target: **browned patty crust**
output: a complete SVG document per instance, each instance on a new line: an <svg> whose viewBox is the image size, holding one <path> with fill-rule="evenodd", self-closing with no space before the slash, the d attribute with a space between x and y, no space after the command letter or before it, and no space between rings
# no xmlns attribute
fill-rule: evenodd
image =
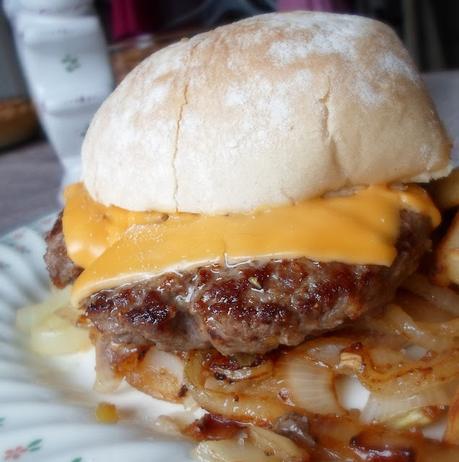
<svg viewBox="0 0 459 462"><path fill-rule="evenodd" d="M48 272L53 283L57 288L62 288L73 282L83 270L79 267L68 257L66 246L64 239L62 223L62 211L58 216L58 217L52 228L45 237L47 248L44 258Z"/></svg>
<svg viewBox="0 0 459 462"><path fill-rule="evenodd" d="M154 344L165 350L185 350L213 346L225 355L239 352L264 353L281 345L295 345L302 342L306 336L330 330L388 302L402 281L417 268L420 258L429 245L430 222L427 217L404 210L401 214L401 226L399 238L396 245L398 254L391 267L372 265L352 265L340 263L321 263L304 258L252 261L229 267L221 264L213 264L186 271L166 274L139 282L95 293L82 303L87 315L99 331L116 344L146 346ZM62 283L75 277L81 270L71 263L66 253L59 219L48 238L47 262L54 282Z"/></svg>

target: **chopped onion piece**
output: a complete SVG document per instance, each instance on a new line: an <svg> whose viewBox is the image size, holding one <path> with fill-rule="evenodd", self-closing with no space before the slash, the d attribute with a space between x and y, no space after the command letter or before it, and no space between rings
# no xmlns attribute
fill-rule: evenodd
<svg viewBox="0 0 459 462"><path fill-rule="evenodd" d="M303 449L301 449L297 446L288 438L271 431L264 428L254 426L249 428L249 440L266 454L271 454L280 458L280 460L288 462L305 462L310 459L308 453Z"/></svg>
<svg viewBox="0 0 459 462"><path fill-rule="evenodd" d="M352 374L360 370L363 366L362 357L356 353L350 352L345 352L340 353L340 359L337 367L340 372L344 374Z"/></svg>
<svg viewBox="0 0 459 462"><path fill-rule="evenodd" d="M92 346L87 329L79 328L56 314L52 314L31 328L30 339L30 346L33 351L42 355L55 355L70 354L87 350Z"/></svg>
<svg viewBox="0 0 459 462"><path fill-rule="evenodd" d="M249 443L240 444L234 440L221 440L219 441L205 441L198 444L196 448L192 451L192 455L198 460L202 462L240 462L244 461L257 462L284 462L281 458L271 455L267 455L260 449Z"/></svg>
<svg viewBox="0 0 459 462"><path fill-rule="evenodd" d="M264 381L235 382L238 386L243 385L242 389L233 392L224 381L212 381L212 388L207 388L206 384L211 376L209 371L203 367L205 353L201 351L195 351L190 354L185 366L185 381L191 395L202 408L212 413L243 422L248 421L256 423L271 423L278 417L287 412L288 406L282 402L270 387L264 390ZM217 382L223 382L219 391Z"/></svg>
<svg viewBox="0 0 459 462"><path fill-rule="evenodd" d="M309 420L307 416L293 412L291 413L285 414L276 420L273 429L277 434L285 436L292 441L298 446L310 450L316 447L316 442L310 434L309 431Z"/></svg>
<svg viewBox="0 0 459 462"><path fill-rule="evenodd" d="M122 381L122 377L116 374L111 365L106 351L107 347L106 340L102 336L98 336L95 343L96 363L95 369L96 375L94 386L93 385L94 390L103 393L110 393L116 391Z"/></svg>
<svg viewBox="0 0 459 462"><path fill-rule="evenodd" d="M21 332L30 333L33 327L39 324L57 310L68 305L70 301L70 289L66 288L61 290L58 289L52 290L50 295L46 300L41 303L27 306L19 309L16 315L16 325Z"/></svg>
<svg viewBox="0 0 459 462"><path fill-rule="evenodd" d="M286 385L285 387L293 404L309 412L320 414L334 414L339 415L343 413L343 409L338 402L334 384L334 375L332 369L319 365L303 354L296 354L294 349L292 352L286 354L279 362L280 374L285 380Z"/></svg>
<svg viewBox="0 0 459 462"><path fill-rule="evenodd" d="M429 323L416 323L400 306L393 304L389 305L385 314L386 319L403 335L405 335L410 341L412 343L430 350L437 351L441 351L451 347L453 342L454 338L436 335L431 331L429 331Z"/></svg>
<svg viewBox="0 0 459 462"><path fill-rule="evenodd" d="M182 429L180 425L173 417L165 415L160 415L153 423L153 430L158 433L165 436L174 437L178 438L182 437L182 432L181 434Z"/></svg>
<svg viewBox="0 0 459 462"><path fill-rule="evenodd" d="M427 354L419 360L412 360L406 355L401 356L401 360L397 362L391 361L386 364L376 363L373 357L371 348L361 344L353 353L360 355L362 360L357 363L361 366L353 370L353 372L365 388L372 392L389 396L394 395L407 397L433 387L452 383L459 378L459 348L443 351L439 353ZM381 352L385 350L381 346L378 360L381 361Z"/></svg>
<svg viewBox="0 0 459 462"><path fill-rule="evenodd" d="M231 380L232 381L241 381L251 379L258 379L267 378L271 376L273 371L273 366L271 361L266 360L257 366L252 367L246 366L239 369L234 370L221 367L214 367L214 371Z"/></svg>
<svg viewBox="0 0 459 462"><path fill-rule="evenodd" d="M445 407L443 406L429 406L425 407L414 409L402 415L398 415L385 424L396 430L402 430L414 428L421 428L434 423L440 419L444 415Z"/></svg>
<svg viewBox="0 0 459 462"><path fill-rule="evenodd" d="M407 416L411 411L430 406L443 406L448 404L451 398L447 390L442 386L436 386L408 396L401 396L395 395L389 396L372 393L361 413L361 420L366 423L383 423L393 421L394 426L398 428L403 427L402 422L402 418ZM417 425L419 426L431 423L419 413L419 421L415 422L411 421L411 426ZM409 419L406 419L406 423L409 424ZM412 419L415 414L411 414Z"/></svg>
<svg viewBox="0 0 459 462"><path fill-rule="evenodd" d="M399 349L394 350L394 349L386 347L385 345L376 345L369 348L369 353L374 364L377 368L384 369L394 367L407 361L408 357L405 350Z"/></svg>
<svg viewBox="0 0 459 462"><path fill-rule="evenodd" d="M147 394L160 399L175 402L180 402L185 394L183 373L184 369L184 361L176 355L172 353L159 350L155 347L151 347L143 359L137 365L134 369L130 370L126 373L126 379L131 385Z"/></svg>
<svg viewBox="0 0 459 462"><path fill-rule="evenodd" d="M407 290L402 290L397 293L395 301L398 305L402 307L405 312L409 315L417 322L425 322L434 323L448 321L454 318L454 315L438 307L431 301Z"/></svg>
<svg viewBox="0 0 459 462"><path fill-rule="evenodd" d="M334 337L319 337L319 338L307 341L304 345L300 346L295 349L297 351L304 350L308 356L312 358L314 361L319 362L330 367L337 367L340 359L340 354L342 350L350 346L353 342L353 340L347 337Z"/></svg>
<svg viewBox="0 0 459 462"><path fill-rule="evenodd" d="M190 425L194 422L196 418L196 414L192 412L188 411L180 411L175 413L167 415L160 415L153 423L153 429L158 433L168 436L179 437L183 437L183 431Z"/></svg>
<svg viewBox="0 0 459 462"><path fill-rule="evenodd" d="M426 277L416 273L409 278L404 284L404 287L416 294L432 302L437 306L442 309L459 317L459 295L454 292L453 290L443 287L436 286L430 283Z"/></svg>
<svg viewBox="0 0 459 462"><path fill-rule="evenodd" d="M459 445L459 388L458 388L448 410L447 423L446 430L444 436L444 441L451 444Z"/></svg>
<svg viewBox="0 0 459 462"><path fill-rule="evenodd" d="M70 313L68 306L70 301L70 291L68 288L61 290L53 290L48 299L41 303L25 307L18 310L16 318L16 324L19 330L29 334L29 339L30 348L37 353L48 356L53 355L70 354L86 350L90 348L91 344L87 330L75 326L74 320L79 313L75 311Z"/></svg>

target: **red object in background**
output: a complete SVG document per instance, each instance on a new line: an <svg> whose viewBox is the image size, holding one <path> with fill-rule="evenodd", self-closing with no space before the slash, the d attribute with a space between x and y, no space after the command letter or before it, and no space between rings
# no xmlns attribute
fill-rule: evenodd
<svg viewBox="0 0 459 462"><path fill-rule="evenodd" d="M237 3L240 7L238 11L243 16L257 13L261 13L269 10L260 10L253 6L256 2L237 2L232 3L232 0L180 0L165 2L156 2L149 0L111 0L111 37L114 42L149 33L161 31L163 32L171 27L183 27L202 27L202 22L206 20L206 15L211 17L217 12L232 12ZM277 0L277 11L304 10L338 12L349 11L347 0ZM211 22L207 26L219 24ZM221 13L217 19L222 17Z"/></svg>
<svg viewBox="0 0 459 462"><path fill-rule="evenodd" d="M346 2L342 0L277 0L277 10L280 11L306 10L313 11L336 12L341 12L346 10Z"/></svg>
<svg viewBox="0 0 459 462"><path fill-rule="evenodd" d="M116 41L150 32L156 27L158 15L157 12L158 5L154 2L147 0L111 0L111 8L112 40Z"/></svg>

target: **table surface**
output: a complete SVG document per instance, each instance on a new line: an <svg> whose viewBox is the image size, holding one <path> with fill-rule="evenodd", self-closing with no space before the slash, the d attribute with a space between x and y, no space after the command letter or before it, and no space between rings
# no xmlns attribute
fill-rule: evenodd
<svg viewBox="0 0 459 462"><path fill-rule="evenodd" d="M0 235L58 209L60 205L60 198L59 193L62 170L50 145L44 141L40 141L8 151L0 154ZM459 165L459 70L425 74L424 78L428 88L436 104L441 117L445 123L455 146L453 154L456 165Z"/></svg>

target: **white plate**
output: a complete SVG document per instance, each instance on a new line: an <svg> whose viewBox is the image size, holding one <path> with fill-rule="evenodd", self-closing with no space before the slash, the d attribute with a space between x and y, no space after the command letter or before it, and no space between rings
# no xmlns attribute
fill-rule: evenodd
<svg viewBox="0 0 459 462"><path fill-rule="evenodd" d="M192 446L187 443L163 437L153 431L152 423L159 414L176 411L181 407L155 400L125 385L114 395L103 395L95 393L91 388L94 378L94 352L51 359L36 356L25 347L25 340L15 328L15 312L20 307L43 300L49 294L49 282L43 259L45 248L43 235L51 226L56 216L51 215L29 226L21 228L0 239L0 461L41 462L119 462L190 461L189 453ZM116 425L98 424L95 418L95 406L100 401L114 402L124 416L129 415Z"/></svg>

